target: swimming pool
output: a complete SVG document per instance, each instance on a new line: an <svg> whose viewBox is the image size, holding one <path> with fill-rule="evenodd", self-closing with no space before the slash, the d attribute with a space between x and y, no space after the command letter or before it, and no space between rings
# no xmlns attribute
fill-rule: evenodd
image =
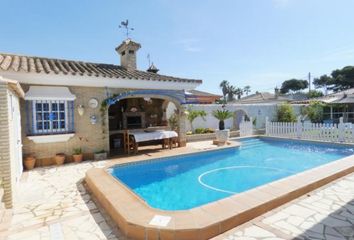
<svg viewBox="0 0 354 240"><path fill-rule="evenodd" d="M174 157L165 158L152 161L116 166L109 169L111 174L125 184L152 207L164 210L185 210L200 206L256 187L345 157L354 154L353 148L331 144L322 144L288 140L277 140L266 138L248 138L239 140L243 145L238 148L232 148Z"/></svg>

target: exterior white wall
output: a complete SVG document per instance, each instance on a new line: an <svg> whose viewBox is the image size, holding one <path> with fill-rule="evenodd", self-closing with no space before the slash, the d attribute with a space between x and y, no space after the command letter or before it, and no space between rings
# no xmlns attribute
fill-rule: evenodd
<svg viewBox="0 0 354 240"><path fill-rule="evenodd" d="M175 111L177 108L175 104L171 102L168 102L168 104L166 110L166 119L168 120L175 112Z"/></svg>
<svg viewBox="0 0 354 240"><path fill-rule="evenodd" d="M10 132L9 130L10 150L10 156L11 174L11 178L12 188L16 190L16 185L19 181L23 170L22 161L22 150L21 131L20 110L19 99L17 95L11 91L8 91L8 106L9 126Z"/></svg>
<svg viewBox="0 0 354 240"><path fill-rule="evenodd" d="M2 187L4 190L4 195L3 199L6 208L12 208L13 196L16 184L19 179L22 172L22 160L20 123L19 100L17 94L11 90L8 83L4 81L2 81L0 76L0 177L2 180Z"/></svg>
<svg viewBox="0 0 354 240"><path fill-rule="evenodd" d="M268 116L270 121L276 120L277 104L273 103L269 104L230 104L226 105L225 109L234 112L242 110L250 117L256 120L256 129L265 128L265 120ZM212 112L219 109L222 110L222 105L218 104L202 105L193 104L195 105L190 105L191 108L197 110L203 110L207 112L207 116L205 117L206 121L199 117L193 121L193 125L194 129L199 128L209 128L218 129L218 120L212 116ZM230 129L234 129L235 127L234 120L235 119L231 118L225 121L225 128ZM302 105L292 105L296 115L300 114ZM191 129L190 123L187 121L186 125L187 127L187 131L190 131Z"/></svg>

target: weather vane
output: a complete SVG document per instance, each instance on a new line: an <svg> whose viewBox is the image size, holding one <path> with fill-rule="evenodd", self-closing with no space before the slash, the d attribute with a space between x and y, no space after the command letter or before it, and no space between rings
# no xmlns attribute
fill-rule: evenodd
<svg viewBox="0 0 354 240"><path fill-rule="evenodd" d="M125 28L126 30L126 35L128 39L129 37L129 33L135 29L133 28L131 28L127 25L129 25L128 18L126 21L122 21L120 25L119 24L119 28Z"/></svg>

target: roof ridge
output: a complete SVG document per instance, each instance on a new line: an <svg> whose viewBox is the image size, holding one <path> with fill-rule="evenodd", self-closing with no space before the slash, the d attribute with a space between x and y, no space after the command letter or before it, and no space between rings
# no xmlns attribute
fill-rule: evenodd
<svg viewBox="0 0 354 240"><path fill-rule="evenodd" d="M23 68L28 69L24 72L48 73L53 72L57 74L61 72L65 74L69 73L82 75L85 74L92 75L92 71L96 73L95 76L112 77L119 77L123 78L149 80L176 82L192 82L201 83L203 80L180 77L175 77L167 75L158 74L136 69L132 70L128 70L120 65L108 63L97 63L86 61L44 57L0 52L0 71L2 70L6 71L12 69L18 72L22 72ZM69 63L69 69L65 66ZM89 72L86 67L86 66L89 66Z"/></svg>
<svg viewBox="0 0 354 240"><path fill-rule="evenodd" d="M120 65L109 63L97 62L93 62L81 60L68 59L52 57L37 56L31 55L20 54L12 53L0 52L0 55L7 55L23 57L32 58L38 58L48 60L55 60L71 62L76 62L90 64L100 64L116 66L121 67Z"/></svg>

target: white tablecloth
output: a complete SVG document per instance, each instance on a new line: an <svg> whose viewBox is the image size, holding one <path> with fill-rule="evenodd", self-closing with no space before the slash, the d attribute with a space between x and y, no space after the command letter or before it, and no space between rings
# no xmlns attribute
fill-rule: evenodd
<svg viewBox="0 0 354 240"><path fill-rule="evenodd" d="M158 131L148 132L132 132L128 134L135 136L134 137L136 142L141 142L153 140L159 140L169 138L178 137L178 135L175 131L157 130Z"/></svg>

